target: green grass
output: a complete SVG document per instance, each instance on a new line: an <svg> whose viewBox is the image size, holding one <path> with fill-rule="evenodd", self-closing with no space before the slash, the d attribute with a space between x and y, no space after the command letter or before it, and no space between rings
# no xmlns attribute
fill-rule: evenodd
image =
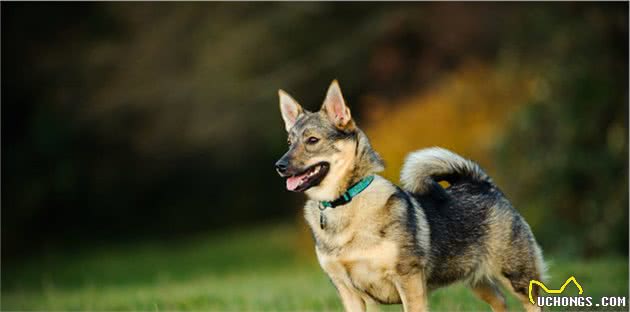
<svg viewBox="0 0 630 312"><path fill-rule="evenodd" d="M124 246L93 246L87 249L50 252L21 263L2 268L2 310L196 310L249 311L342 310L335 290L317 264L310 246L304 246L301 231L297 226L284 225L260 227L245 231L232 231L206 238L192 238L175 242L131 244ZM608 258L590 261L558 259L549 256L551 278L547 286L557 288L570 276L574 274L583 287L585 296L592 296L597 302L601 296L628 296L628 258ZM430 297L431 311L489 311L488 306L477 299L461 284L436 291ZM380 309L387 311L400 311L399 305ZM511 296L508 303L513 308L520 306ZM576 290L570 287L569 294L575 296ZM627 311L628 307L616 309Z"/></svg>

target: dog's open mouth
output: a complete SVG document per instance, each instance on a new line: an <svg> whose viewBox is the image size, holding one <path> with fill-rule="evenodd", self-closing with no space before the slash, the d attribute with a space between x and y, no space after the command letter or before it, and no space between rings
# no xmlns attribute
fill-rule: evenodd
<svg viewBox="0 0 630 312"><path fill-rule="evenodd" d="M321 182L328 172L329 166L328 162L322 162L309 167L301 173L288 177L286 181L286 186L289 191L299 192L303 192L309 188L317 185Z"/></svg>

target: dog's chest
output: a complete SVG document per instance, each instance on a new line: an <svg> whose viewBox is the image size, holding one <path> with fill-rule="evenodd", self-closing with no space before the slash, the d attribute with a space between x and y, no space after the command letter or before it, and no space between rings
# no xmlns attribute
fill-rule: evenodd
<svg viewBox="0 0 630 312"><path fill-rule="evenodd" d="M387 201L395 191L391 184L377 176L369 188L354 198L350 204L332 209L320 210L318 202L312 200L307 202L305 209L305 217L313 232L316 243L316 249L319 263L336 285L340 285L358 294L368 301L374 301L382 303L399 303L400 299L392 279L396 274L400 246L395 241L385 237L381 231L384 224L392 224L394 219L390 211L385 209ZM322 214L324 214L324 221L321 225Z"/></svg>
<svg viewBox="0 0 630 312"><path fill-rule="evenodd" d="M376 243L372 240L370 244L362 243L360 234L354 233L353 241L334 251L325 252L318 249L317 253L319 262L330 278L341 283L367 300L382 303L399 303L400 299L392 279L397 261L398 251L394 243L382 240Z"/></svg>

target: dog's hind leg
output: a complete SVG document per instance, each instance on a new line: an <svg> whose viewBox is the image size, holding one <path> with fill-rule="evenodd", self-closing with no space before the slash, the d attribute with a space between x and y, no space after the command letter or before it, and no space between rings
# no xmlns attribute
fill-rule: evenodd
<svg viewBox="0 0 630 312"><path fill-rule="evenodd" d="M514 214L511 218L511 224L507 222L506 215L502 218L504 222L500 222L506 226L502 231L496 231L495 235L510 239L505 239L501 245L495 242L492 254L495 255L493 262L497 264L493 278L499 281L513 294L520 300L525 310L529 312L538 311L542 311L541 307L537 305L539 287L533 286L530 294L529 285L532 280L536 280L540 281L544 278L546 270L542 255L542 251L536 242L530 228L520 215ZM530 295L532 299L533 303L530 300Z"/></svg>
<svg viewBox="0 0 630 312"><path fill-rule="evenodd" d="M505 287L511 291L521 302L526 312L537 312L542 311L542 308L536 304L534 304L530 303L529 284L531 280L541 280L541 274L535 270L533 266L527 267L520 267L520 269L512 271L504 268L502 275L499 279ZM531 293L532 300L536 303L538 296L538 286L532 288Z"/></svg>
<svg viewBox="0 0 630 312"><path fill-rule="evenodd" d="M490 281L482 281L484 282L479 282L474 285L471 285L471 289L476 296L487 303L491 306L493 312L505 312L507 309L505 298L500 290L494 282Z"/></svg>

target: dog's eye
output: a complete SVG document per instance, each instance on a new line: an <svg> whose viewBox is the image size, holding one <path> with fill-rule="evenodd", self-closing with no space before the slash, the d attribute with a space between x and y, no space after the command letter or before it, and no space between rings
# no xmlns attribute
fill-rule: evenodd
<svg viewBox="0 0 630 312"><path fill-rule="evenodd" d="M287 140L287 144L290 146L291 145L291 141L289 140Z"/></svg>
<svg viewBox="0 0 630 312"><path fill-rule="evenodd" d="M310 137L307 139L307 143L310 144L314 144L318 142L319 140L318 138L314 137Z"/></svg>

